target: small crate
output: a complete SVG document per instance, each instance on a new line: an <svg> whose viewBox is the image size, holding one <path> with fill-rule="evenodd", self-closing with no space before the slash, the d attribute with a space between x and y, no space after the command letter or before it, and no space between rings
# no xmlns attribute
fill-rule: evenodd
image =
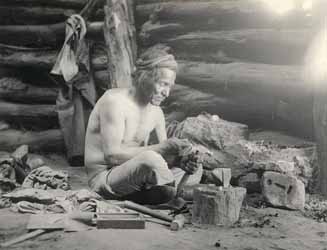
<svg viewBox="0 0 327 250"><path fill-rule="evenodd" d="M110 228L115 229L145 229L145 220L143 216L141 214L137 213L111 213L105 214L107 213L99 213L101 214L97 214L96 222L98 230L99 229L106 229Z"/></svg>

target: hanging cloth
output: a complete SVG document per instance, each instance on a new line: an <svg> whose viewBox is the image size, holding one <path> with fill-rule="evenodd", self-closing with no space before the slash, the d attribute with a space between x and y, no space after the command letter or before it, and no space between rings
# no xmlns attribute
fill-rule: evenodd
<svg viewBox="0 0 327 250"><path fill-rule="evenodd" d="M71 165L83 165L84 153L85 134L89 115L96 101L96 94L93 77L90 73L89 58L89 47L84 38L86 31L86 25L84 19L79 15L73 15L66 21L66 37L62 48L58 56L51 73L59 76L56 79L61 86L56 103L60 126L63 134L65 143L68 160Z"/></svg>

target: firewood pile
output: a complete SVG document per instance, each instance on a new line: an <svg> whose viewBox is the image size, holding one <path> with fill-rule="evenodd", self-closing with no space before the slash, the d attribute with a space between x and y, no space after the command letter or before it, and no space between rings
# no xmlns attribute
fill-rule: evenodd
<svg viewBox="0 0 327 250"><path fill-rule="evenodd" d="M174 0L157 1L153 0L142 0L137 2L136 11L136 23L139 30L139 47L144 49L156 43L162 43L168 45L179 61L179 72L177 76L175 91L171 91L171 97L167 106L168 120L182 120L189 115L196 115L201 111L217 114L225 119L247 124L252 128L260 128L285 129L298 135L312 137L312 86L303 80L302 64L316 26L314 16L307 12L300 4L287 13L274 12L264 0L223 0L186 1ZM302 110L300 115L296 110Z"/></svg>
<svg viewBox="0 0 327 250"><path fill-rule="evenodd" d="M56 0L52 1L34 0L27 1L17 0L12 1L0 0L0 30L1 34L0 41L0 118L1 122L0 141L0 150L12 151L22 144L28 144L31 151L64 151L63 137L60 131L56 109L56 101L59 87L54 80L50 73L65 38L65 22L73 14L87 15L87 33L86 38L90 43L91 71L94 77L97 90L100 94L109 87L109 76L107 70L107 55L105 51L105 43L103 33L103 26L104 14L103 7L104 1L70 0ZM89 6L96 2L96 6Z"/></svg>

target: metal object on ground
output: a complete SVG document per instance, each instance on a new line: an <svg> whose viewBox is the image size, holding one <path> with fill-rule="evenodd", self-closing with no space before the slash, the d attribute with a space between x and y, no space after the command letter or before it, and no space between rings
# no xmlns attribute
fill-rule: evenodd
<svg viewBox="0 0 327 250"><path fill-rule="evenodd" d="M229 168L217 168L211 171L213 175L215 179L216 178L221 182L223 187L226 188L230 186L231 174L231 169Z"/></svg>

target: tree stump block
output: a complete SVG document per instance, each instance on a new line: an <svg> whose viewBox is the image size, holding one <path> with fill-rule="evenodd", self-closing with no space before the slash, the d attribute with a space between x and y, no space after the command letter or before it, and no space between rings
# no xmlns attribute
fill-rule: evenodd
<svg viewBox="0 0 327 250"><path fill-rule="evenodd" d="M194 201L192 217L192 222L196 224L221 225L226 226L231 225L238 221L241 206L246 193L246 189L241 187L231 187L225 188L213 186L202 186L194 189Z"/></svg>

